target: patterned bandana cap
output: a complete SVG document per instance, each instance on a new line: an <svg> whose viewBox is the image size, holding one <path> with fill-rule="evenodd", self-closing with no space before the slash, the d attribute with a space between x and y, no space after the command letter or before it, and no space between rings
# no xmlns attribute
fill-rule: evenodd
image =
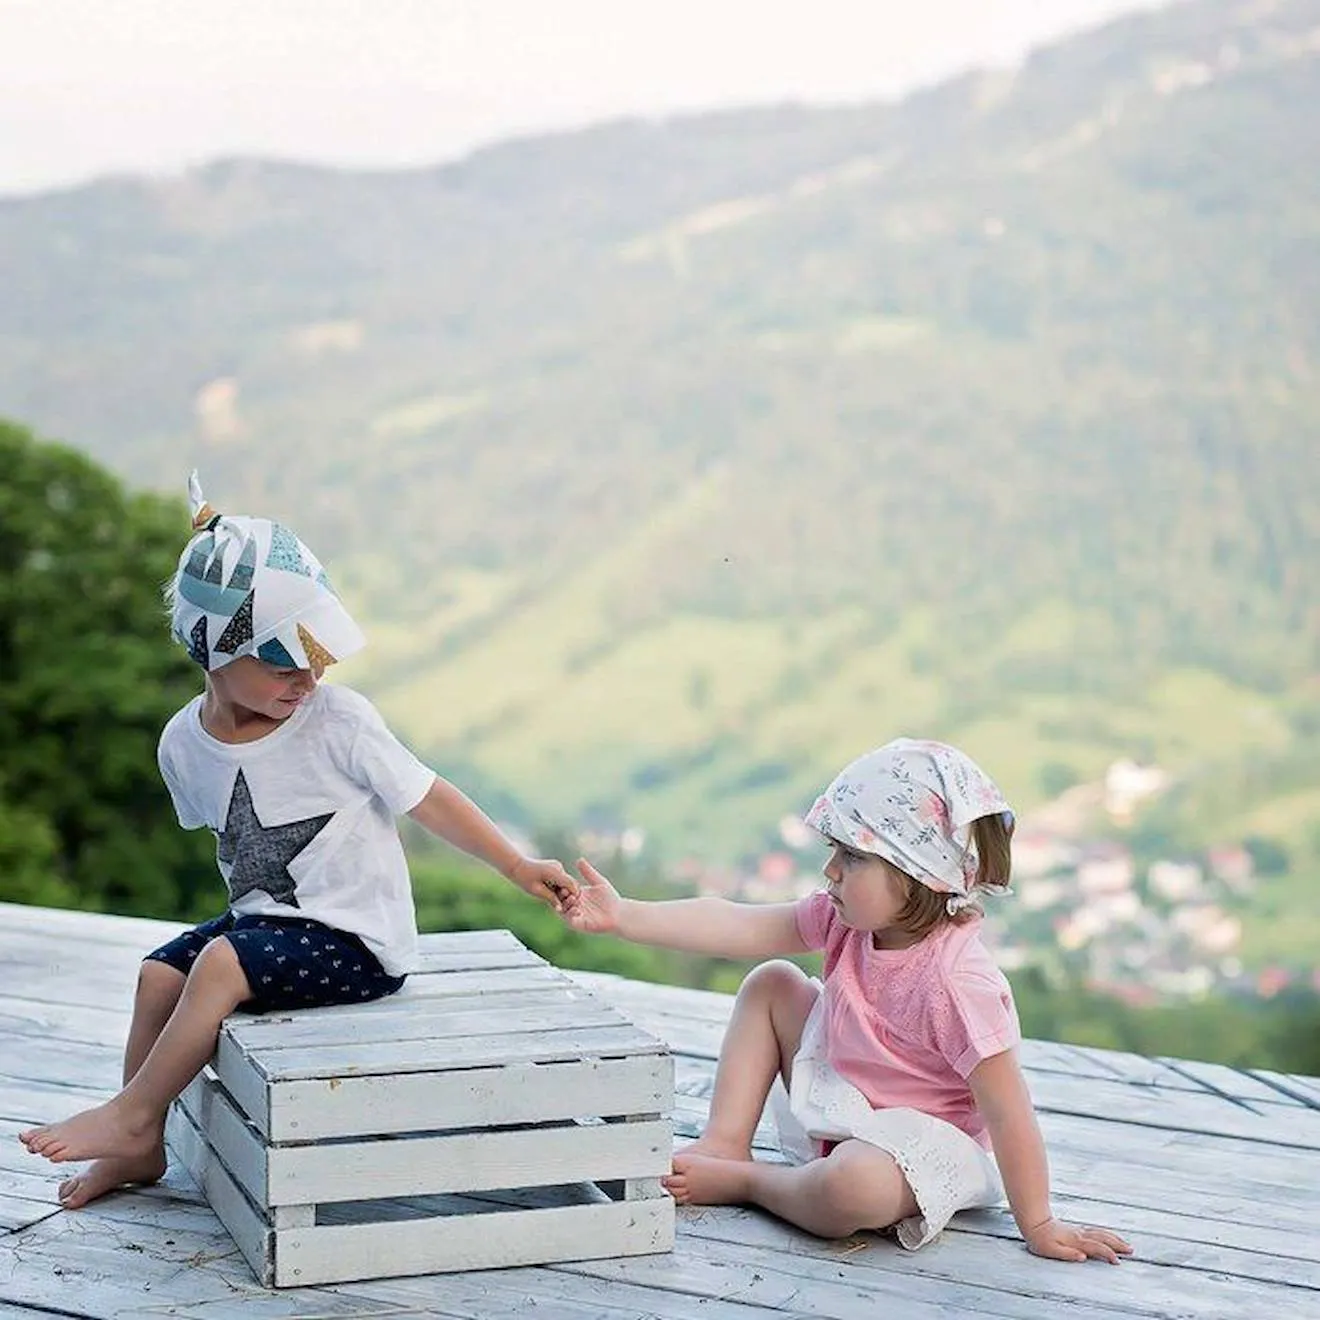
<svg viewBox="0 0 1320 1320"><path fill-rule="evenodd" d="M806 815L806 824L822 835L862 853L880 857L934 891L950 894L950 911L962 906L976 878L979 860L970 826L978 818L999 813L1013 817L998 788L968 756L945 743L898 738L851 763L839 774ZM999 888L1006 890L1007 877Z"/></svg>
<svg viewBox="0 0 1320 1320"><path fill-rule="evenodd" d="M323 668L349 656L366 644L363 634L336 595L319 561L293 532L272 520L216 514L205 500L195 471L188 482L195 535L181 555L173 586L172 634L186 647L192 659L210 672L248 654L279 667Z"/></svg>

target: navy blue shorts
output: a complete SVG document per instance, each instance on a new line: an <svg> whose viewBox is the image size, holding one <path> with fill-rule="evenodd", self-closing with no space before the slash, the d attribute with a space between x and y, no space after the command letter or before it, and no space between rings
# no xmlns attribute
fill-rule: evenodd
<svg viewBox="0 0 1320 1320"><path fill-rule="evenodd" d="M403 986L405 978L387 975L376 957L357 936L308 919L281 916L237 915L229 911L186 932L147 955L147 959L163 962L187 976L202 949L217 936L230 941L254 996L239 1007L251 1012L366 1002L392 994Z"/></svg>

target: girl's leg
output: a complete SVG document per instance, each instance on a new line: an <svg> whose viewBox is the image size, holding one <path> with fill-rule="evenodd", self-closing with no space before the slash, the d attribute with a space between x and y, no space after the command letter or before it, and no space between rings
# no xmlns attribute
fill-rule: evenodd
<svg viewBox="0 0 1320 1320"><path fill-rule="evenodd" d="M141 966L123 1065L123 1081L125 1086L138 1071L182 996L186 976L168 963L148 959ZM66 1209L79 1208L116 1187L130 1183L152 1183L164 1175L166 1164L163 1141L145 1155L135 1158L109 1157L95 1161L89 1168L63 1181L58 1188L59 1203Z"/></svg>
<svg viewBox="0 0 1320 1320"><path fill-rule="evenodd" d="M822 1237L845 1237L861 1229L882 1229L919 1212L908 1182L891 1156L861 1140L841 1141L828 1156L800 1166L790 1166L711 1159L689 1173L689 1201L702 1204L756 1204L798 1227Z"/></svg>
<svg viewBox="0 0 1320 1320"><path fill-rule="evenodd" d="M701 1138L674 1156L674 1176L665 1183L677 1200L685 1200L684 1172L702 1157L750 1161L752 1137L777 1073L788 1083L803 1028L819 990L796 965L777 959L754 968L741 985L720 1052L708 1123Z"/></svg>
<svg viewBox="0 0 1320 1320"><path fill-rule="evenodd" d="M105 1157L142 1159L160 1146L167 1108L213 1055L222 1019L252 995L232 944L225 937L210 942L193 965L175 1009L141 1065L124 1089L108 1103L61 1122L20 1135L28 1149L56 1162Z"/></svg>

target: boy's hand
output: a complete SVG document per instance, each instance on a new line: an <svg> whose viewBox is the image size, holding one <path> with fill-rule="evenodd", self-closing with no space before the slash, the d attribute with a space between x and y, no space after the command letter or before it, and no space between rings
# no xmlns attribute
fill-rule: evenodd
<svg viewBox="0 0 1320 1320"><path fill-rule="evenodd" d="M549 859L520 858L507 877L521 889L563 914L565 910L565 903L578 892L578 884L558 860Z"/></svg>
<svg viewBox="0 0 1320 1320"><path fill-rule="evenodd" d="M1029 1250L1042 1257L1079 1262L1095 1257L1116 1265L1121 1255L1130 1255L1133 1249L1123 1238L1109 1230L1096 1227L1077 1227L1050 1218L1025 1235Z"/></svg>
<svg viewBox="0 0 1320 1320"><path fill-rule="evenodd" d="M621 899L609 880L584 859L578 859L577 866L582 882L573 895L567 899L561 910L564 919L572 929L586 933L607 933L617 929Z"/></svg>

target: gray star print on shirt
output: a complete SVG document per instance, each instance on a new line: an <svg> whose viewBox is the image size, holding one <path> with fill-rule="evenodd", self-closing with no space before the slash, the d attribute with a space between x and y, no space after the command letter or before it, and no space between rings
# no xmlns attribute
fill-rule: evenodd
<svg viewBox="0 0 1320 1320"><path fill-rule="evenodd" d="M320 832L333 817L333 812L305 819L267 827L258 819L244 775L240 768L235 780L224 828L219 834L218 858L232 867L228 881L229 898L231 905L253 890L264 890L277 902L297 907L296 884L287 866Z"/></svg>

